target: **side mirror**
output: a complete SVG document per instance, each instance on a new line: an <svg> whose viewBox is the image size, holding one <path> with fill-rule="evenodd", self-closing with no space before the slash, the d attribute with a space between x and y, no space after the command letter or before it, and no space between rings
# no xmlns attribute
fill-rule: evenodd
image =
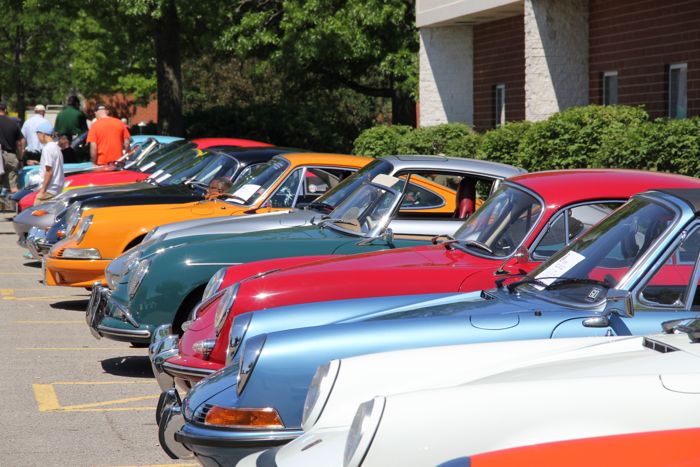
<svg viewBox="0 0 700 467"><path fill-rule="evenodd" d="M515 264L525 264L529 262L530 261L528 249L524 246L520 246L516 251L512 258L515 260Z"/></svg>
<svg viewBox="0 0 700 467"><path fill-rule="evenodd" d="M386 228L380 237L390 245L393 245L394 236L393 231L391 228Z"/></svg>
<svg viewBox="0 0 700 467"><path fill-rule="evenodd" d="M608 289L606 298L607 302L606 306L606 310L621 316L632 317L634 316L634 311L631 292L627 290L615 289Z"/></svg>

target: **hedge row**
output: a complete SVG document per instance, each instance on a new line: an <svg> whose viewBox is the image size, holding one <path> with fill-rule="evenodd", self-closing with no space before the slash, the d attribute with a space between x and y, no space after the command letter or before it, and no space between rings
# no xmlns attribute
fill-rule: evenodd
<svg viewBox="0 0 700 467"><path fill-rule="evenodd" d="M552 169L610 167L643 169L671 172L700 177L700 117L681 120L651 119L642 108L622 106L590 106L568 109L540 122L517 122L509 123L479 135L463 124L448 124L414 129L403 126L378 126L364 131L355 141L354 153L375 156L389 154L436 154L483 159L516 165L531 171Z"/></svg>

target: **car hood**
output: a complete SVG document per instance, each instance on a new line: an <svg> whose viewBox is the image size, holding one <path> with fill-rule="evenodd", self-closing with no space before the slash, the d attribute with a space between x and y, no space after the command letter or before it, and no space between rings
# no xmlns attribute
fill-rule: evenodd
<svg viewBox="0 0 700 467"><path fill-rule="evenodd" d="M146 186L136 187L132 190L110 191L103 192L82 202L83 209L91 208L119 206L182 203L186 203L203 199L201 192L196 192L187 187L182 185L168 186L155 186L148 184L138 184Z"/></svg>

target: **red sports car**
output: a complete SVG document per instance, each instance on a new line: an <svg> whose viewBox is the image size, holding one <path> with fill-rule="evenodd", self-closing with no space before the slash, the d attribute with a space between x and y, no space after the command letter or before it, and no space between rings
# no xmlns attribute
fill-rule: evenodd
<svg viewBox="0 0 700 467"><path fill-rule="evenodd" d="M494 287L496 280L506 280L530 271L626 201L632 194L656 188L699 188L700 183L694 178L663 173L626 170L569 170L525 174L508 179L456 233L454 238L428 246L396 249L356 255L327 257L323 259L302 257L255 262L222 269L211 280L204 301L195 309L193 319L167 359L153 364L159 374L164 372L185 387L224 366L231 324L235 316L249 311L310 302L381 296L432 293L466 292ZM222 289L238 281L236 293L225 295ZM222 303L222 297L227 297L232 306Z"/></svg>

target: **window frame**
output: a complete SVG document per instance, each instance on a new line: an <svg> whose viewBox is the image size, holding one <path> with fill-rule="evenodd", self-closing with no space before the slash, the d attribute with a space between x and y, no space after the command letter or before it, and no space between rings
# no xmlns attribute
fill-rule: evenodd
<svg viewBox="0 0 700 467"><path fill-rule="evenodd" d="M668 107L667 109L669 118L674 119L681 119L688 118L688 64L687 63L678 63L670 64L668 70L668 86L667 91ZM673 81L672 77L675 70L681 71L684 70L685 82L684 90L685 90L683 97L684 103L685 114L682 118L677 115L673 115L674 110L672 104ZM680 86L678 86L679 90Z"/></svg>
<svg viewBox="0 0 700 467"><path fill-rule="evenodd" d="M506 87L505 83L500 83L495 86L494 91L494 117L495 127L505 124L506 120ZM501 97L500 106L499 105L499 93Z"/></svg>
<svg viewBox="0 0 700 467"><path fill-rule="evenodd" d="M618 71L614 70L603 72L602 79L602 105L617 105L619 102L619 92L618 94L619 86L619 76ZM615 77L615 102L608 102L606 98L608 95L608 78L613 78L611 77Z"/></svg>

